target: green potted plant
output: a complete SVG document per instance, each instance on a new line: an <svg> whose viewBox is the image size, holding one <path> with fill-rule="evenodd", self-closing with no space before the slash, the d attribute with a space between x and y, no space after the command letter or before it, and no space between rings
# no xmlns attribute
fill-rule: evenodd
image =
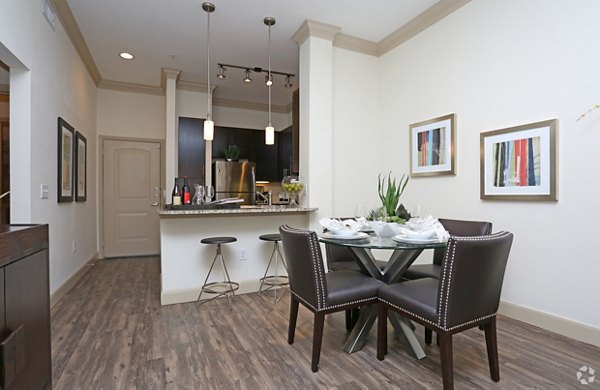
<svg viewBox="0 0 600 390"><path fill-rule="evenodd" d="M396 178L391 179L391 171L388 175L387 180L379 174L378 177L378 191L379 197L382 203L382 207L387 215L386 222L393 222L402 223L411 218L405 207L400 202L400 198L410 178L404 173L397 184ZM372 214L370 220L374 220Z"/></svg>
<svg viewBox="0 0 600 390"><path fill-rule="evenodd" d="M223 152L224 156L225 157L227 161L236 161L239 159L240 151L240 147L234 144L230 144Z"/></svg>

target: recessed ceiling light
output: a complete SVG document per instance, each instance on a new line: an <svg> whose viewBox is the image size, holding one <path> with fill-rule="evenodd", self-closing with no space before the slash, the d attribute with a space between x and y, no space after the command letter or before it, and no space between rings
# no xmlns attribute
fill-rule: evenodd
<svg viewBox="0 0 600 390"><path fill-rule="evenodd" d="M124 59L129 60L130 60L134 59L134 55L131 54L127 52L123 52L119 53L119 56Z"/></svg>

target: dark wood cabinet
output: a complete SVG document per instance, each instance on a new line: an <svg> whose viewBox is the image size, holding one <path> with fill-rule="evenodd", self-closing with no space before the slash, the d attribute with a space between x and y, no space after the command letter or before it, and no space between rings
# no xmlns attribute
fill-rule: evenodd
<svg viewBox="0 0 600 390"><path fill-rule="evenodd" d="M0 386L4 389L51 389L50 311L49 303L48 225L0 225L0 322L1 330L0 353Z"/></svg>
<svg viewBox="0 0 600 390"><path fill-rule="evenodd" d="M224 158L223 151L230 145L238 145L241 149L239 159L256 162L256 180L281 181L284 168L289 168L293 142L291 131L291 127L282 132L275 132L275 145L266 145L264 130L238 128L219 126L215 126L214 137L212 144L212 159ZM191 183L196 176L203 177L205 158L205 143L202 130L203 123L202 119L179 117L179 141L178 176L189 176Z"/></svg>

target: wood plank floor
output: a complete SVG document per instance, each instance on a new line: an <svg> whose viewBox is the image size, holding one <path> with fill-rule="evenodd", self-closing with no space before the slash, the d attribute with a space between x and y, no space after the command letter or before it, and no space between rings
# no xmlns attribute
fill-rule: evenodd
<svg viewBox="0 0 600 390"><path fill-rule="evenodd" d="M226 300L219 299L198 307L193 303L160 307L160 265L158 257L100 260L52 310L52 360L54 389L273 389L303 388L386 389L392 388L411 389L441 388L438 347L425 346L428 357L419 361L409 355L405 346L390 337L389 353L383 363L376 359L376 331L375 326L367 344L362 350L350 355L341 350L346 336L343 312L327 316L319 373L311 373L312 314L300 306L295 343L291 346L286 343L289 303L289 291L276 306L271 293L236 295L231 311ZM600 375L591 385L583 386L576 379L577 370L585 364L600 371L600 348L566 338L500 315L498 322L498 338L501 382L495 383L490 380L483 332L473 329L454 337L455 388L506 389L535 388L539 389L600 388ZM417 325L417 335L423 344L423 329Z"/></svg>

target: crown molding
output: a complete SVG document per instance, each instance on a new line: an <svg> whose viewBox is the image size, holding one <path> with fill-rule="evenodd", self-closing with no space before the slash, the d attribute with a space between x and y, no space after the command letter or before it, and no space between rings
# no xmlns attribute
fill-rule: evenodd
<svg viewBox="0 0 600 390"><path fill-rule="evenodd" d="M333 42L333 46L362 53L373 56L379 56L379 48L377 44L373 42L342 33L338 33L334 38Z"/></svg>
<svg viewBox="0 0 600 390"><path fill-rule="evenodd" d="M234 108L245 109L257 111L261 111L268 112L268 104L264 103L259 103L246 101L234 100L218 98L213 98L213 106L227 107ZM284 113L289 113L291 110L291 105L284 106L282 105L271 105L271 112Z"/></svg>
<svg viewBox="0 0 600 390"><path fill-rule="evenodd" d="M179 81L177 84L177 90L181 90L204 93L208 93L208 86L207 84L185 81ZM210 87L212 93L216 89L216 85L212 85Z"/></svg>
<svg viewBox="0 0 600 390"><path fill-rule="evenodd" d="M89 49L81 32L70 8L66 0L49 0L53 7L64 29L88 72L96 85L97 87L102 79L102 78Z"/></svg>
<svg viewBox="0 0 600 390"><path fill-rule="evenodd" d="M379 56L383 55L412 38L460 8L472 0L441 0L420 14L415 18L395 31L391 34L377 43Z"/></svg>
<svg viewBox="0 0 600 390"><path fill-rule="evenodd" d="M331 41L333 41L334 37L338 34L341 28L339 27L324 23L311 20L305 20L305 21L292 36L292 40L298 45L300 45L309 37L315 37Z"/></svg>
<svg viewBox="0 0 600 390"><path fill-rule="evenodd" d="M167 79L174 79L176 83L179 81L179 78L181 74L181 70L174 69L168 68L161 68L161 89L164 91L162 92L166 91L166 83Z"/></svg>
<svg viewBox="0 0 600 390"><path fill-rule="evenodd" d="M111 90L136 93L158 95L164 95L164 91L161 87L132 83L110 80L101 80L98 85L99 89Z"/></svg>

